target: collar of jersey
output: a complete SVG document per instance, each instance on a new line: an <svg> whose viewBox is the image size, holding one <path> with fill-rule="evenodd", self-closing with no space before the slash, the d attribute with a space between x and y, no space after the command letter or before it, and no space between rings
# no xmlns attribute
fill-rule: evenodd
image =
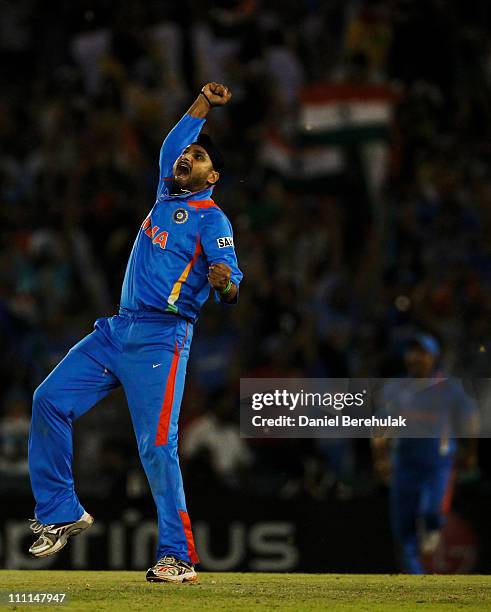
<svg viewBox="0 0 491 612"><path fill-rule="evenodd" d="M190 200L188 199L196 200L206 200L210 199L213 191L213 187L210 187L204 190L196 192L188 192L180 194L170 195L171 194L164 195L164 200L176 199Z"/></svg>

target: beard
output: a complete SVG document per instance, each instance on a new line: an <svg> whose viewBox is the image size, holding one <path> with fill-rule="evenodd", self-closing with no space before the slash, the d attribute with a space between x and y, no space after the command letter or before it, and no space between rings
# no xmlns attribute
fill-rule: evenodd
<svg viewBox="0 0 491 612"><path fill-rule="evenodd" d="M175 192L187 192L191 193L193 192L200 191L208 187L207 182L202 180L197 180L191 175L186 178L179 176L174 176L172 183L174 193Z"/></svg>
<svg viewBox="0 0 491 612"><path fill-rule="evenodd" d="M209 185L205 177L200 175L196 176L192 169L185 169L178 166L173 178L173 188L175 191L192 192L200 191L206 189Z"/></svg>

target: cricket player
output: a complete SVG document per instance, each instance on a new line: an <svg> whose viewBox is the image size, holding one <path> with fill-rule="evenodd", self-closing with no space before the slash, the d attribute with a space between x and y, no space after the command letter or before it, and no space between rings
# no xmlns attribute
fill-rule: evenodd
<svg viewBox="0 0 491 612"><path fill-rule="evenodd" d="M187 112L167 136L160 151L160 175L155 204L141 225L130 255L123 284L119 313L113 317L96 319L93 332L76 344L34 393L29 446L29 470L36 506L31 528L38 536L28 551L39 558L53 554L64 548L68 538L90 527L94 520L81 504L75 492L72 471L72 423L111 391L122 385L126 394L140 455L157 508L158 522L157 562L146 574L147 581L189 583L198 579L193 565L198 561L186 504L177 451L179 413L194 325L212 287L217 301L230 304L237 302L239 285L243 275L238 267L231 224L212 198L213 189L219 179L223 164L221 154L207 135L200 133L210 109L228 103L232 95L226 86L212 82L204 86Z"/></svg>
<svg viewBox="0 0 491 612"><path fill-rule="evenodd" d="M475 403L455 379L446 379L437 368L440 351L438 342L432 335L421 333L413 337L407 345L404 357L408 378L421 379L421 391L416 392L418 387L401 379L392 381L387 392L387 399L392 407L391 414L406 416L411 423L415 423L422 436L394 439L390 458L388 439L376 437L373 441L376 471L390 485L390 510L392 531L398 550L403 571L412 574L424 574L421 555L434 553L440 541L440 536L451 502L457 446L457 441L452 435L457 430L471 434L477 427L477 415Z"/></svg>

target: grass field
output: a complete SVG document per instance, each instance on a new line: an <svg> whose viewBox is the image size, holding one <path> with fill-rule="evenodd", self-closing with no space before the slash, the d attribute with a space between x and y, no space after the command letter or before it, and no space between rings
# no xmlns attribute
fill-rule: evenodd
<svg viewBox="0 0 491 612"><path fill-rule="evenodd" d="M146 583L142 572L56 571L2 570L0 574L1 609L21 610L38 609L39 605L6 604L6 592L66 592L69 600L61 609L80 610L158 610L165 606L168 610L189 611L293 610L302 612L309 610L365 610L370 612L400 610L491 610L491 576L430 576L306 574L202 573L198 584L177 585ZM52 604L50 608L61 608Z"/></svg>

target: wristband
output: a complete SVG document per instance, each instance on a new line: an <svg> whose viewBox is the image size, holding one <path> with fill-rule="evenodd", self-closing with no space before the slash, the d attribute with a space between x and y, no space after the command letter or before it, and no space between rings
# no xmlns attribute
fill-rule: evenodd
<svg viewBox="0 0 491 612"><path fill-rule="evenodd" d="M199 95L202 95L208 103L211 109L213 106L206 94L202 91L200 91Z"/></svg>
<svg viewBox="0 0 491 612"><path fill-rule="evenodd" d="M228 294L230 291L232 287L232 282L233 281L229 280L227 285L220 293L222 296Z"/></svg>

